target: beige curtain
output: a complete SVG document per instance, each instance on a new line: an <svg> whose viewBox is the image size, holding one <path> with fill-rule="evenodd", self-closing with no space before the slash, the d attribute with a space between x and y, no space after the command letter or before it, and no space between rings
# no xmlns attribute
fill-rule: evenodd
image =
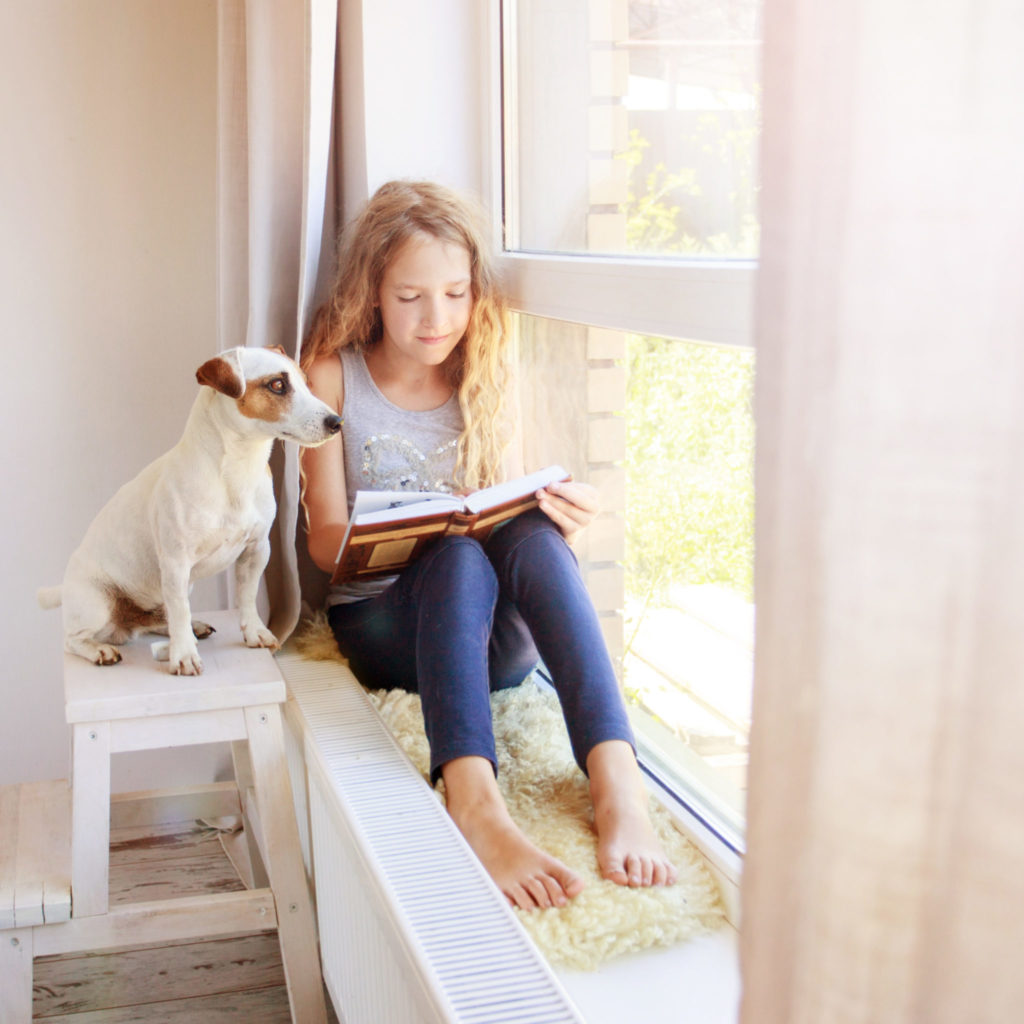
<svg viewBox="0 0 1024 1024"><path fill-rule="evenodd" d="M758 624L748 837L741 934L744 1024L1005 1024L1024 1016L1024 463L1024 12L1019 0L848 0L766 0L762 252L758 316L757 596Z"/></svg>
<svg viewBox="0 0 1024 1024"><path fill-rule="evenodd" d="M295 356L330 269L333 248L335 199L332 190L333 106L337 33L337 0L219 0L218 249L219 347L278 344ZM294 629L300 606L296 537L298 506L298 449L278 443L272 461L278 504L271 562L265 575L263 600L271 628L282 641Z"/></svg>

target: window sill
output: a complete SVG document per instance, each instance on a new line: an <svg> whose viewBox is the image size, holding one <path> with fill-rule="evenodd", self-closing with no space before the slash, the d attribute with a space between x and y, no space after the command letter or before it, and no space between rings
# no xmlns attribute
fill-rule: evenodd
<svg viewBox="0 0 1024 1024"><path fill-rule="evenodd" d="M591 972L559 968L552 969L588 1024L619 1024L623 1021L642 1021L646 1024L736 1024L739 1016L740 982L738 955L739 887L742 859L681 803L648 777L649 790L671 814L678 828L698 849L718 882L728 922L713 932L665 949L655 949L616 958Z"/></svg>
<svg viewBox="0 0 1024 1024"><path fill-rule="evenodd" d="M650 793L669 813L680 832L698 849L718 884L727 920L732 929L739 928L740 882L742 871L742 854L737 851L737 844L731 845L709 824L704 821L688 807L683 797L674 791L670 779L658 771L655 757L648 761L649 753L642 742L638 742L638 760ZM534 676L538 683L549 688L551 684L547 669L542 664Z"/></svg>
<svg viewBox="0 0 1024 1024"><path fill-rule="evenodd" d="M642 1021L646 1024L737 1024L740 990L737 931L727 924L716 931L671 948L644 952L618 958L592 972L556 969L558 978L588 1024L620 1024L624 1021Z"/></svg>
<svg viewBox="0 0 1024 1024"><path fill-rule="evenodd" d="M740 884L742 869L742 856L727 844L712 828L693 813L678 796L674 795L664 783L660 784L652 778L641 753L640 764L647 777L647 784L652 794L668 811L679 831L697 848L718 884L727 921L734 928L739 928L740 912Z"/></svg>

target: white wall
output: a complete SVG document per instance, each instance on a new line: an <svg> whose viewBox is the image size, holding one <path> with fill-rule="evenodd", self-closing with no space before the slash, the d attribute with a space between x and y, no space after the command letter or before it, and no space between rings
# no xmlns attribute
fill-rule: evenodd
<svg viewBox="0 0 1024 1024"><path fill-rule="evenodd" d="M489 4L470 0L340 0L340 76L342 140L342 208L344 219L350 218L359 204L382 183L395 178L423 178L437 181L487 200L488 166L486 63L483 52Z"/></svg>
<svg viewBox="0 0 1024 1024"><path fill-rule="evenodd" d="M60 613L37 608L35 588L59 581L69 555L98 509L120 485L177 440L195 393L194 369L216 350L216 205L217 13L215 0L94 0L88 4L55 0L0 4L0 197L0 343L12 381L0 412L8 454L4 461L3 571L0 575L0 609L7 643L6 670L0 677L0 783L66 776L69 742L63 716ZM482 49L487 8L476 0L341 0L342 188L345 216L375 187L391 177L429 177L486 197L488 143ZM144 788L164 779L160 760L173 761L174 782L206 781L225 770L224 751L217 747L181 756L120 755L115 764L114 789ZM192 595L197 610L225 603L219 583L207 582Z"/></svg>
<svg viewBox="0 0 1024 1024"><path fill-rule="evenodd" d="M135 0L34 0L0 5L0 198L0 337L6 381L0 415L7 453L4 460L3 569L0 578L5 664L0 680L0 783L66 776L68 744L63 715L60 613L36 607L36 586L60 581L66 560L94 514L118 486L176 441L196 391L194 369L216 349L215 223L216 6L213 0L140 3ZM115 789L145 784L129 759L115 766ZM206 780L219 753L209 750L188 759L188 770ZM208 584L196 594L199 608L218 603L217 586Z"/></svg>

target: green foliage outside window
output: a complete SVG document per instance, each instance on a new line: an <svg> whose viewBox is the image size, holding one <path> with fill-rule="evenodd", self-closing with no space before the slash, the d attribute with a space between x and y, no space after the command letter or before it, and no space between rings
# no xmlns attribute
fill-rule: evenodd
<svg viewBox="0 0 1024 1024"><path fill-rule="evenodd" d="M752 408L754 360L753 351L633 335L630 340L627 404L627 488L626 585L628 598L647 604L671 604L669 589L672 584L719 584L753 600L753 462L754 430ZM648 142L634 129L628 150L622 156L630 166L629 198L625 206L629 246L636 251L696 254L755 255L758 245L756 216L740 202L733 207L733 222L704 224L686 208L702 195L702 181L731 174L749 182L756 129L752 124L740 130L715 114L700 116L691 141L693 151L707 155L701 168L669 171L662 162L642 170Z"/></svg>
<svg viewBox="0 0 1024 1024"><path fill-rule="evenodd" d="M627 592L631 599L664 603L671 584L721 584L752 600L753 532L753 492L752 469L754 434L751 404L754 362L753 351L638 336L630 338L627 404L627 490L628 500L626 550Z"/></svg>
<svg viewBox="0 0 1024 1024"><path fill-rule="evenodd" d="M688 149L699 156L697 166L670 171L663 161L652 162L649 156L650 142L635 128L630 131L628 148L618 156L629 166L627 198L620 208L626 215L627 248L634 252L756 258L760 240L759 224L753 204L754 156L758 129L756 124L727 114L710 112L698 115L687 138ZM716 200L708 202L708 194L717 191ZM723 182L732 183L723 192Z"/></svg>

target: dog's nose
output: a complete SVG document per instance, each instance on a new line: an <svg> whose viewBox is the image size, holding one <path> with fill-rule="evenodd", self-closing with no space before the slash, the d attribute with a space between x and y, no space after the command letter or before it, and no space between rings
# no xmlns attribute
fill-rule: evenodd
<svg viewBox="0 0 1024 1024"><path fill-rule="evenodd" d="M341 429L342 421L340 417L334 413L324 418L324 424L325 428L329 434L333 435L338 433Z"/></svg>

